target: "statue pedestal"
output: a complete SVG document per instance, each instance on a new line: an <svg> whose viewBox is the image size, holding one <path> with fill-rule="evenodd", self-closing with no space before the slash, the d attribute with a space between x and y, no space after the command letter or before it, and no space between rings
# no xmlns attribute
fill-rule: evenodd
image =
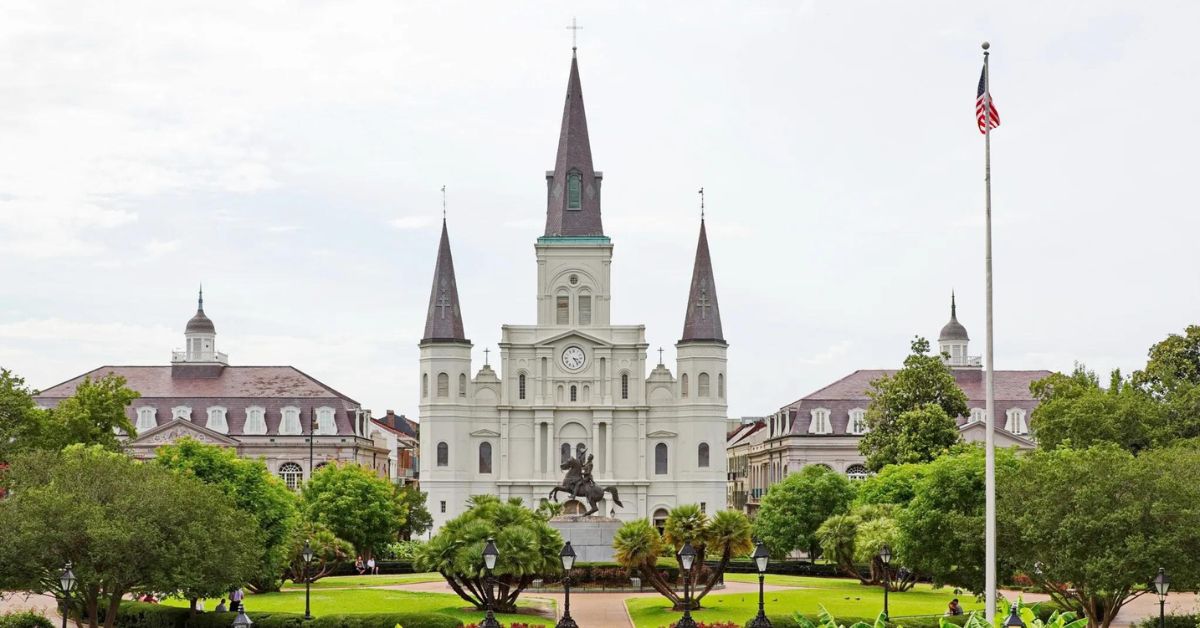
<svg viewBox="0 0 1200 628"><path fill-rule="evenodd" d="M618 519L602 516L560 515L553 518L548 522L551 527L559 531L564 541L570 541L579 562L614 562L613 538L623 523Z"/></svg>

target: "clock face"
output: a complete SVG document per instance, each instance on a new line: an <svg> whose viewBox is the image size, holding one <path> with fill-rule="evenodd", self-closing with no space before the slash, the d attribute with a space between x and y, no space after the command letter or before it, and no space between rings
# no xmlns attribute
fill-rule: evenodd
<svg viewBox="0 0 1200 628"><path fill-rule="evenodd" d="M572 346L564 350L561 359L563 366L570 370L577 370L583 367L586 361L586 357L584 351L580 348L576 346Z"/></svg>

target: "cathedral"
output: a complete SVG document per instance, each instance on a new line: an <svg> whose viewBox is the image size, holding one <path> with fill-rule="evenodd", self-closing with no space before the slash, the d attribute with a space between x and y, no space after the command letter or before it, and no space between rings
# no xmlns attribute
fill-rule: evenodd
<svg viewBox="0 0 1200 628"><path fill-rule="evenodd" d="M447 227L443 222L420 353L421 481L436 528L465 511L470 496L484 494L521 498L529 507L537 506L562 479L561 465L569 458L592 455L595 484L614 488L619 497L607 497L599 512L624 520L650 518L659 524L673 506L694 503L711 512L725 508L725 459L727 354L704 221L701 217L689 295L677 352L676 376L661 361L647 375L645 325L615 325L610 319L612 243L602 229L601 194L602 174L593 167L577 60L573 54L554 169L546 172L547 206L545 233L535 241L537 320L533 325L504 325L501 329L499 373L486 364L472 376L471 343L466 337ZM568 500L565 513L582 513L582 504Z"/></svg>

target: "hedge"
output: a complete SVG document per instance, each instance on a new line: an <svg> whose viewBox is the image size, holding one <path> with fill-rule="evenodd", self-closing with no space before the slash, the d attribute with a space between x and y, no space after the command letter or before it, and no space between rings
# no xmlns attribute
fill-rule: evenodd
<svg viewBox="0 0 1200 628"><path fill-rule="evenodd" d="M892 628L938 628L943 618L941 615L923 615L919 616L900 616L891 618L887 625ZM797 628L801 625L790 615L767 615L774 628ZM1035 614L1044 621L1059 608L1051 603L1043 602L1034 606ZM866 618L835 616L838 624L848 626L860 621L872 626L876 618ZM958 626L964 625L968 615L943 617ZM819 624L817 614L805 614L805 617L815 624ZM1172 626L1168 624L1167 628L1197 628L1196 623L1186 625ZM1139 628L1155 628L1153 625ZM747 627L752 619L746 622Z"/></svg>
<svg viewBox="0 0 1200 628"><path fill-rule="evenodd" d="M779 560L768 562L767 574L824 577L846 577L836 564L826 563L819 564L806 561L792 560ZM735 559L730 561L726 569L726 573L757 573L757 567L753 561L748 559ZM869 565L860 565L855 568L865 577L869 577L870 573Z"/></svg>
<svg viewBox="0 0 1200 628"><path fill-rule="evenodd" d="M394 628L398 625L406 627L461 628L463 623L454 617L437 613L377 613L325 615L306 621L300 613L271 613L250 611L249 615L255 628ZM206 612L190 617L189 609L185 608L135 602L122 602L116 622L116 628L230 628L237 614L229 612L220 613ZM27 628L52 628L39 626Z"/></svg>
<svg viewBox="0 0 1200 628"><path fill-rule="evenodd" d="M1165 628L1197 628L1200 624L1200 615L1177 615L1169 614L1164 617ZM1159 624L1159 619L1157 615L1145 618L1137 624L1138 628L1158 628Z"/></svg>
<svg viewBox="0 0 1200 628"><path fill-rule="evenodd" d="M54 628L52 622L45 617L37 613L30 611L22 611L0 615L0 628Z"/></svg>
<svg viewBox="0 0 1200 628"><path fill-rule="evenodd" d="M398 560L376 560L376 567L379 574L385 574L390 575L416 573L412 559L406 560L396 559ZM347 561L339 564L331 575L340 576L355 575L359 575L356 569L354 561Z"/></svg>

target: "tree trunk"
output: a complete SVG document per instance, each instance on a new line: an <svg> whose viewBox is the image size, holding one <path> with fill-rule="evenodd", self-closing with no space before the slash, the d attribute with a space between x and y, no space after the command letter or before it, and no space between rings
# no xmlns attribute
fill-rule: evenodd
<svg viewBox="0 0 1200 628"><path fill-rule="evenodd" d="M104 624L105 628L113 628L115 624L116 618L119 611L119 607L124 592L118 592L110 594L107 614L106 615Z"/></svg>
<svg viewBox="0 0 1200 628"><path fill-rule="evenodd" d="M703 591L694 598L698 605L699 601L706 595L707 595L724 572L731 557L731 553L728 544L724 549L719 563L715 571L711 575Z"/></svg>
<svg viewBox="0 0 1200 628"><path fill-rule="evenodd" d="M88 617L88 624L90 628L98 628L98 606L97 591L92 587L87 593L85 599L86 610Z"/></svg>
<svg viewBox="0 0 1200 628"><path fill-rule="evenodd" d="M680 599L678 595L665 580L661 577L656 568L656 562L653 557L649 563L643 563L640 567L640 571L644 579L658 592L672 602L673 606L678 606Z"/></svg>
<svg viewBox="0 0 1200 628"><path fill-rule="evenodd" d="M451 588L459 597L475 606L477 610L484 610L484 606L481 601L472 598L471 596L455 579L444 572L441 572L441 574Z"/></svg>

